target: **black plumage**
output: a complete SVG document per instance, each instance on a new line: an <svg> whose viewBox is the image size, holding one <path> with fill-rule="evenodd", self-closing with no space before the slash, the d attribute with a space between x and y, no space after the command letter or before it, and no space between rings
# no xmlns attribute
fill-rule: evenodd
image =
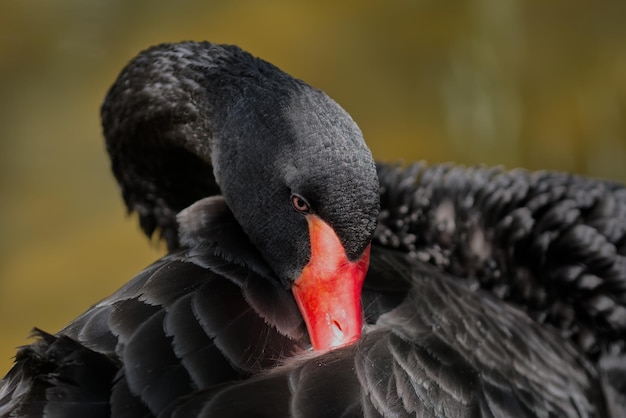
<svg viewBox="0 0 626 418"><path fill-rule="evenodd" d="M429 167L421 163L407 167L380 165L382 210L374 242L407 253L473 285L489 290L500 298L522 307L538 322L549 324L574 341L592 358L597 360L603 353L624 353L626 329L626 189L620 184L561 173L547 172L505 171L501 169L467 168L446 165Z"/></svg>
<svg viewBox="0 0 626 418"><path fill-rule="evenodd" d="M136 211L148 236L159 229L172 251L53 336L37 330L38 341L19 350L15 365L0 384L0 416L112 416L116 417L341 416L481 416L490 417L622 416L626 408L626 361L624 342L626 320L626 190L622 185L563 174L440 166L379 164L376 171L358 130L348 115L326 96L236 48L199 42L158 46L140 55L124 70L103 105L103 124L113 168L129 210ZM362 338L354 344L321 353L310 351L309 335L288 284L311 256L307 230L291 208L280 205L295 191L335 228L350 260L358 257L372 238L371 261L362 296L366 324Z"/></svg>

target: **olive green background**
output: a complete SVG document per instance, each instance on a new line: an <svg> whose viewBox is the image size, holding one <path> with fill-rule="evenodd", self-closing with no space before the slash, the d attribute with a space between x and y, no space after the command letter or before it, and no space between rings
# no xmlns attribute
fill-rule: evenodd
<svg viewBox="0 0 626 418"><path fill-rule="evenodd" d="M585 1L573 0L362 1L292 1L6 0L0 3L0 376L8 369L15 347L24 343L33 325L54 333L93 303L107 295L164 252L164 247L141 236L135 218L126 216L109 168L99 126L98 107L107 89L125 63L140 50L155 43L193 39L237 44L330 94L354 116L377 158L389 160L499 164L509 167L567 170L626 182L626 3L622 0Z"/></svg>

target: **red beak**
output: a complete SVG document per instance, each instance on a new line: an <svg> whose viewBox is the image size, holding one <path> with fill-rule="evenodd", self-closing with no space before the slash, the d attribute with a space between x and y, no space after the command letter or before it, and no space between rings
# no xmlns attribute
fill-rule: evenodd
<svg viewBox="0 0 626 418"><path fill-rule="evenodd" d="M361 294L363 282L369 265L370 246L367 247L360 259L354 262L348 260L344 248L332 227L314 215L307 215L311 245L311 255L309 263L305 266L300 276L294 283L292 290L293 294L306 323L312 345L315 350L326 350L347 345L359 339L361 335L363 319L361 305Z"/></svg>

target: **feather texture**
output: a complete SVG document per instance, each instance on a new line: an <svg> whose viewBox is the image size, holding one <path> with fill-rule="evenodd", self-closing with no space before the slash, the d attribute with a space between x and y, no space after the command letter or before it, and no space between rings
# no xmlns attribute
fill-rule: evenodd
<svg viewBox="0 0 626 418"><path fill-rule="evenodd" d="M379 165L382 211L375 239L379 245L399 250L481 288L488 290L502 299L524 308L535 320L560 329L563 335L579 344L590 357L596 359L605 352L625 353L626 317L626 190L622 185L560 173L546 172L531 173L521 170L507 172L499 169L469 168L447 165L429 167L421 163L407 167Z"/></svg>
<svg viewBox="0 0 626 418"><path fill-rule="evenodd" d="M626 403L626 189L622 185L557 173L422 165L378 165L377 171L359 130L348 114L325 94L233 46L188 42L158 46L143 52L127 66L109 92L102 109L104 131L113 169L129 211L136 211L147 235L159 229L171 251L54 335L35 330L36 342L19 350L14 366L0 383L0 416L5 417L287 417L587 417L624 416ZM291 207L290 196L306 196L308 208L334 231L349 260L358 260L372 241L370 265L362 296L366 324L362 338L354 344L325 352L312 352L303 319L290 291L313 252L304 215Z"/></svg>
<svg viewBox="0 0 626 418"><path fill-rule="evenodd" d="M257 282L264 279L241 266L234 266L207 250L197 265L197 248L167 256L147 269L113 295L94 306L55 337L43 333L38 342L21 350L16 365L3 382L3 390L13 386L13 392L3 397L1 412L25 416L41 416L35 405L44 405L49 416L62 416L76 402L83 408L106 408L114 416L250 416L318 416L327 412L334 416L497 416L606 416L605 403L598 373L580 348L549 327L542 326L520 310L491 295L418 260L407 253L378 246L372 253L372 263L366 283L399 282L390 293L404 292L404 298L383 312L379 304L366 304L366 315L373 318L363 339L354 345L317 356L307 350L308 341L301 330L293 335L281 333L269 315L246 301L257 294L242 281L243 271ZM103 362L109 373L88 374L97 381L104 404L83 402L92 391L59 358L68 348L84 358L85 371ZM50 393L62 392L69 383L76 390L67 392L67 406L60 400L48 407ZM53 368L42 370L31 365L44 356ZM51 385L42 391L37 380ZM374 287L381 298L386 296L384 290Z"/></svg>

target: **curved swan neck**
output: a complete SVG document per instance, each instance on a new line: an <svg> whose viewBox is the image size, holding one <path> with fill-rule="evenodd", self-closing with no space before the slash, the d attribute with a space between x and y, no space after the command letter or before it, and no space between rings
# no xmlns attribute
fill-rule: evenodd
<svg viewBox="0 0 626 418"><path fill-rule="evenodd" d="M210 150L214 138L213 109L219 105L206 89L208 69L226 66L230 57L237 54L246 54L237 47L227 47L206 43L187 42L178 44L165 44L150 48L139 55L125 67L109 91L101 109L103 130L114 173L120 185L127 209L138 213L142 228L149 237L158 229L171 250L179 246L176 217L178 212L201 198L220 193L220 189L214 178Z"/></svg>
<svg viewBox="0 0 626 418"><path fill-rule="evenodd" d="M126 66L109 92L102 108L104 132L114 171L129 210L138 212L143 229L149 235L159 228L172 249L179 245L175 215L181 210L204 197L220 193L250 240L281 279L297 277L310 255L306 221L292 206L290 196L296 194L305 196L316 213L333 227L351 262L359 259L372 237L378 212L378 180L373 159L357 125L344 110L324 93L286 74L273 65L232 46L188 42L156 46L143 52Z"/></svg>

